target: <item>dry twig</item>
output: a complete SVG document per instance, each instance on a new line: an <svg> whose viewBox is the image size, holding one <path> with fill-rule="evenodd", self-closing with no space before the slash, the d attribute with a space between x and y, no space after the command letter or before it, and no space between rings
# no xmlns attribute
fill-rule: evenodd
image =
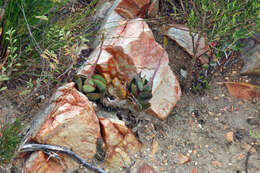
<svg viewBox="0 0 260 173"><path fill-rule="evenodd" d="M24 144L21 149L21 152L37 151L41 150L40 151L50 152L55 152L65 154L71 157L77 162L85 167L94 171L98 173L107 173L103 169L96 167L87 162L81 157L70 150L63 147L51 145L41 144Z"/></svg>

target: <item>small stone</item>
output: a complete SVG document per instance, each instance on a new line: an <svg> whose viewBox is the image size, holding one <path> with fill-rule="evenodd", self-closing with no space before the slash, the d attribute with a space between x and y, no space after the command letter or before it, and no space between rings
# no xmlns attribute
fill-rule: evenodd
<svg viewBox="0 0 260 173"><path fill-rule="evenodd" d="M195 155L199 152L197 150L193 150L192 154L193 153Z"/></svg>
<svg viewBox="0 0 260 173"><path fill-rule="evenodd" d="M192 43L192 39L190 35L191 33L187 27L183 25L172 25L171 23L171 26L167 28L165 28L165 35L166 35L173 40L177 42L180 46L184 48L184 50L192 56L194 55ZM196 52L198 56L199 57L205 53L209 50L209 47L207 43L206 45L206 38L202 37L201 36L198 47L197 52ZM195 43L198 38L198 34L192 33L194 37Z"/></svg>
<svg viewBox="0 0 260 173"><path fill-rule="evenodd" d="M197 172L196 168L193 168L190 173L197 173Z"/></svg>
<svg viewBox="0 0 260 173"><path fill-rule="evenodd" d="M138 173L156 173L156 171L150 166L148 164L144 162L140 167L137 172Z"/></svg>
<svg viewBox="0 0 260 173"><path fill-rule="evenodd" d="M226 133L225 137L228 142L230 143L234 142L234 134L231 130L230 132Z"/></svg>
<svg viewBox="0 0 260 173"><path fill-rule="evenodd" d="M187 76L187 71L182 69L181 68L180 73L185 79Z"/></svg>
<svg viewBox="0 0 260 173"><path fill-rule="evenodd" d="M222 167L222 166L221 162L217 161L212 161L211 164L215 167Z"/></svg>
<svg viewBox="0 0 260 173"><path fill-rule="evenodd" d="M209 111L208 113L211 117L212 115L213 117L214 113Z"/></svg>
<svg viewBox="0 0 260 173"><path fill-rule="evenodd" d="M242 57L244 62L245 62L243 67L241 71L240 72L241 75L246 75L250 76L251 75L256 76L260 76L260 70L259 72L260 66L260 61L259 57L260 51L260 46L258 43L257 45L250 49L245 51L242 51ZM244 44L247 45L249 44Z"/></svg>
<svg viewBox="0 0 260 173"><path fill-rule="evenodd" d="M227 97L229 103L230 102L231 103L232 102L232 98L231 97Z"/></svg>
<svg viewBox="0 0 260 173"><path fill-rule="evenodd" d="M245 155L241 153L238 157L238 160L240 160L244 159Z"/></svg>
<svg viewBox="0 0 260 173"><path fill-rule="evenodd" d="M158 151L158 146L159 146L157 141L154 139L153 140L151 146L151 148L152 154L156 154Z"/></svg>
<svg viewBox="0 0 260 173"><path fill-rule="evenodd" d="M213 100L219 100L219 98L220 97L217 96L213 97Z"/></svg>
<svg viewBox="0 0 260 173"><path fill-rule="evenodd" d="M180 154L179 152L178 157L179 164L184 164L189 162L190 161L190 157L186 156L181 153Z"/></svg>

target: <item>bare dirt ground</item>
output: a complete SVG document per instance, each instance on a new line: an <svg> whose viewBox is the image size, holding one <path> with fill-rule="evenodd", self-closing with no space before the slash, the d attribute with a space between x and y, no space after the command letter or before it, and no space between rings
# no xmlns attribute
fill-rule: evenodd
<svg viewBox="0 0 260 173"><path fill-rule="evenodd" d="M191 172L195 167L199 173L239 173L245 172L248 168L248 172L257 173L260 171L260 157L259 148L254 147L255 152L248 158L248 165L246 169L247 151L254 140L249 134L249 129L259 128L259 103L254 104L235 99L229 97L226 89L215 82L211 82L211 89L203 96L192 96L184 95L170 116L165 121L161 121L154 119L143 123L138 130L140 140L144 142L149 148L144 155L148 156L145 160L160 172L178 173L185 172ZM190 162L183 164L179 164L179 160L178 156L180 153L190 157ZM159 143L158 151L155 155L150 152L153 139ZM226 133L231 131L235 133L234 142L230 143L225 138ZM248 124L249 117L255 123Z"/></svg>

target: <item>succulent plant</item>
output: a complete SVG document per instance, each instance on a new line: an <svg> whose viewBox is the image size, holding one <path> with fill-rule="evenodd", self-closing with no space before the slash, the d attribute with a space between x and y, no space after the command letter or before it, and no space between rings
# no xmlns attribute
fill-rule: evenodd
<svg viewBox="0 0 260 173"><path fill-rule="evenodd" d="M75 81L77 89L81 92L83 92L90 100L94 100L94 101L99 99L103 96L106 91L107 87L106 84L106 80L103 78L104 77L98 74L94 74L90 79L85 78L81 76L77 76L74 81Z"/></svg>
<svg viewBox="0 0 260 173"><path fill-rule="evenodd" d="M150 107L150 105L149 101L152 97L152 87L153 83L148 81L145 77L141 77L141 73L138 74L138 75L131 80L128 86L128 90L130 94L133 98L132 98L134 102L138 105L139 109L144 110Z"/></svg>

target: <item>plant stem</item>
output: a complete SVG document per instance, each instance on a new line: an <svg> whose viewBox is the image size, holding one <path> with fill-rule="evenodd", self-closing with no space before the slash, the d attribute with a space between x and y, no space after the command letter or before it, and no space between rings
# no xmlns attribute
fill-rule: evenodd
<svg viewBox="0 0 260 173"><path fill-rule="evenodd" d="M91 70L89 74L90 74L86 80L87 80L88 83L88 81L92 76L94 73L96 67L101 55L103 47L104 39L104 33L102 33L101 38L101 43L99 53L97 58L94 64L93 65Z"/></svg>
<svg viewBox="0 0 260 173"><path fill-rule="evenodd" d="M191 60L188 66L187 75L187 77L185 81L184 89L187 93L190 89L191 85L191 78L193 70L195 66L195 64L199 56L197 54L200 43L200 41L204 32L203 31L203 27L205 26L206 14L205 12L202 20L202 25L201 25L202 27L198 33L198 34L193 35L195 34L191 33L192 41L193 51L193 55ZM195 43L195 38L197 35L197 39Z"/></svg>

